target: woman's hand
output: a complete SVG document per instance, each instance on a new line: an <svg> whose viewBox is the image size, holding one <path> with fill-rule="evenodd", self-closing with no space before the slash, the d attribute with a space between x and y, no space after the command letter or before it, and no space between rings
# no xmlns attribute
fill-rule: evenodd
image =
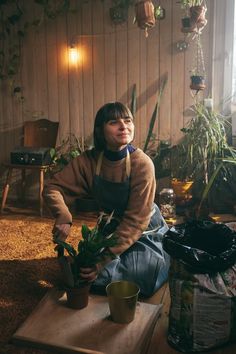
<svg viewBox="0 0 236 354"><path fill-rule="evenodd" d="M102 268L103 268L101 264L96 264L96 265L90 268L80 268L80 275L81 277L89 282L93 282L97 277Z"/></svg>
<svg viewBox="0 0 236 354"><path fill-rule="evenodd" d="M57 225L55 224L52 231L53 235L53 241L55 242L59 240L61 241L65 241L70 232L70 230L71 224L67 224L69 223L65 224L59 224Z"/></svg>

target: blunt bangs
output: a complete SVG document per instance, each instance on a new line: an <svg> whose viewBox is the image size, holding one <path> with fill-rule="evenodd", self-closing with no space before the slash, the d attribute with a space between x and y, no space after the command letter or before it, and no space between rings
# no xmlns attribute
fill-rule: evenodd
<svg viewBox="0 0 236 354"><path fill-rule="evenodd" d="M96 150L103 150L106 146L106 142L104 136L103 129L104 123L106 123L110 121L111 120L116 120L120 118L129 118L133 119L133 116L129 108L120 102L111 102L113 103L108 103L101 107L98 111L95 118L93 135L94 139L94 145Z"/></svg>

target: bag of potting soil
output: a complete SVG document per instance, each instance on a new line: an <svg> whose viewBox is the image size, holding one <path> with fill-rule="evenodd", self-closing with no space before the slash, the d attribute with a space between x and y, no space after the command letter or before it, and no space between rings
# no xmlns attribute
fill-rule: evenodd
<svg viewBox="0 0 236 354"><path fill-rule="evenodd" d="M217 224L207 221L194 221L171 228L167 233L163 241L163 246L166 252L170 254L171 258L171 264L169 274L169 280L171 301L169 317L168 342L177 349L183 352L194 352L208 350L226 343L236 340L236 233L224 224Z"/></svg>

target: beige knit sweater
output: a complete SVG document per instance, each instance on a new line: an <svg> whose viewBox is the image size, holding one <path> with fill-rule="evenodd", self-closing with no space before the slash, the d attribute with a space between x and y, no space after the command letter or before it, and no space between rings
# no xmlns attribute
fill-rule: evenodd
<svg viewBox="0 0 236 354"><path fill-rule="evenodd" d="M141 237L142 232L146 229L149 223L151 215L151 211L155 195L156 184L155 179L154 166L152 161L141 149L137 149L130 155L131 159L130 194L127 207L120 223L116 230L119 241L119 245L111 249L117 255L122 253ZM55 224L72 223L72 216L69 207L74 203L76 199L92 196L93 177L95 173L96 165L98 157L98 153L93 149L85 152L73 160L60 172L54 175L54 177L45 183L43 194L44 199L55 219ZM125 159L117 161L111 161L103 157L100 176L110 181L117 182L123 182L127 177Z"/></svg>

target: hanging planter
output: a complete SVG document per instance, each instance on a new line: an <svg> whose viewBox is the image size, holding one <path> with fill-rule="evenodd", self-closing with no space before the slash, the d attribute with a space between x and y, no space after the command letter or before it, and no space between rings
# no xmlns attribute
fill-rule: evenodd
<svg viewBox="0 0 236 354"><path fill-rule="evenodd" d="M207 23L205 16L207 10L206 6L200 5L202 6L194 6L190 7L189 12L190 10L190 17L192 24L195 24L196 26L196 27L200 28L204 27Z"/></svg>
<svg viewBox="0 0 236 354"><path fill-rule="evenodd" d="M151 0L143 0L143 1L139 1L139 2L135 4L135 18L137 23L140 28L145 30L146 34L146 37L148 34L148 29L154 27L155 25L155 19L154 6Z"/></svg>
<svg viewBox="0 0 236 354"><path fill-rule="evenodd" d="M205 83L205 78L203 76L199 75L192 75L191 77L191 81L190 88L193 90L199 91L200 90L204 90L206 86Z"/></svg>
<svg viewBox="0 0 236 354"><path fill-rule="evenodd" d="M207 9L205 0L180 0L181 7L184 11L184 17L182 20L182 26L181 30L183 33L194 32L202 31L202 30L207 23L205 16Z"/></svg>
<svg viewBox="0 0 236 354"><path fill-rule="evenodd" d="M197 92L205 89L206 85L205 84L205 68L203 52L201 41L201 35L199 31L196 36L196 48L195 65L194 69L192 71L190 87L191 90L196 90Z"/></svg>
<svg viewBox="0 0 236 354"><path fill-rule="evenodd" d="M194 26L193 24L190 17L186 17L182 18L182 26L181 30L183 33L187 33L196 32L197 28L195 24Z"/></svg>
<svg viewBox="0 0 236 354"><path fill-rule="evenodd" d="M110 8L109 11L110 17L113 23L116 24L121 24L127 21L128 15L128 8L120 5L118 5Z"/></svg>

